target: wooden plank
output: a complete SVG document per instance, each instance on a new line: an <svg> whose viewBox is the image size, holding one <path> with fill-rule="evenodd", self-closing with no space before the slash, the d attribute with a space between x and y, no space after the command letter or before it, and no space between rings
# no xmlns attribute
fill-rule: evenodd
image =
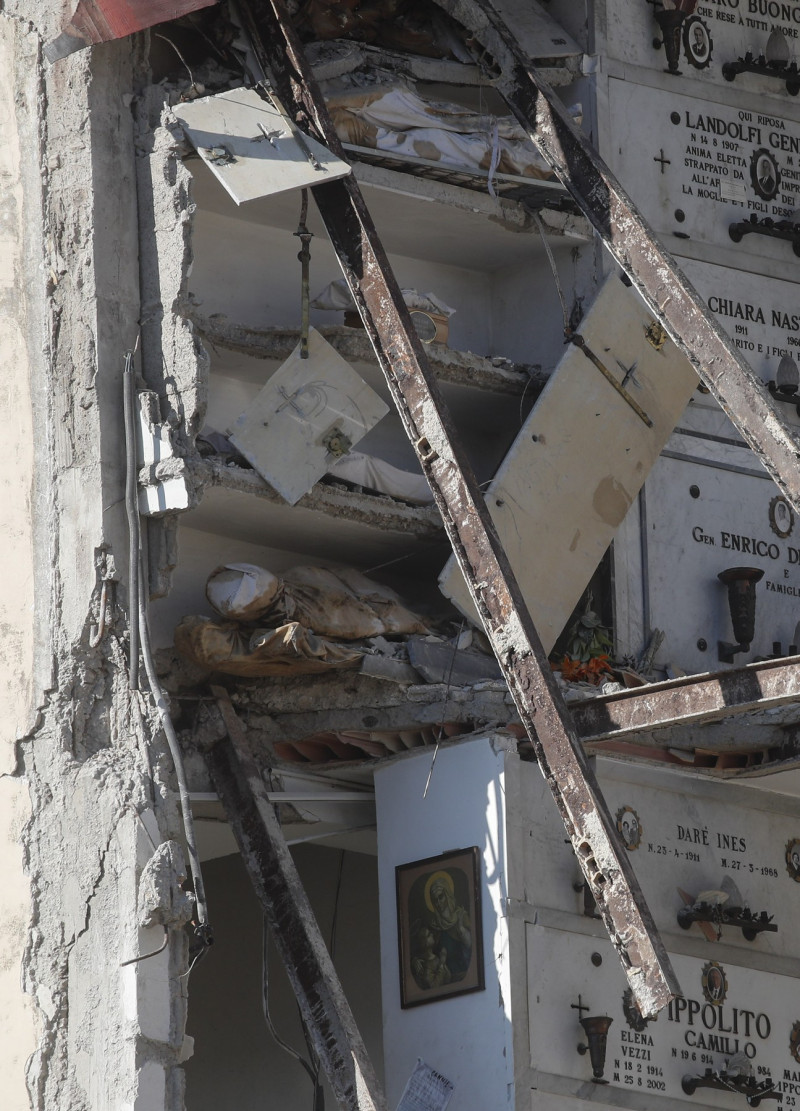
<svg viewBox="0 0 800 1111"><path fill-rule="evenodd" d="M133 33L214 5L218 0L79 0L71 19L58 37L45 47L44 54L51 63L76 51L93 45L121 38Z"/></svg>
<svg viewBox="0 0 800 1111"><path fill-rule="evenodd" d="M386 1111L385 1099L281 829L261 773L243 728L224 688L212 687L229 735L204 755L212 781L223 805L249 875L268 920L272 935L283 961L316 1052L341 1108L351 1111Z"/></svg>

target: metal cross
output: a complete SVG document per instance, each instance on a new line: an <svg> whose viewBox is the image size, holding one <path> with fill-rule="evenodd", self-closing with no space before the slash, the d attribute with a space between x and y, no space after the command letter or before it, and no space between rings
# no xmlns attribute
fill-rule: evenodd
<svg viewBox="0 0 800 1111"><path fill-rule="evenodd" d="M634 377L636 369L637 371L638 362L634 361L629 369L618 359L616 359L617 364L622 371L624 376L620 385L624 388L630 382L635 386L641 388L641 383Z"/></svg>
<svg viewBox="0 0 800 1111"><path fill-rule="evenodd" d="M663 148L661 148L659 157L654 157L653 161L660 162L661 166L661 173L664 174L665 172L665 165L671 164L670 160L665 158Z"/></svg>

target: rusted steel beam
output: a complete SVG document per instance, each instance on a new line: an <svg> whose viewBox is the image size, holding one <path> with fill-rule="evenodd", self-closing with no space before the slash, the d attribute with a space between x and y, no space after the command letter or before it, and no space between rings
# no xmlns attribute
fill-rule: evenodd
<svg viewBox="0 0 800 1111"><path fill-rule="evenodd" d="M773 403L764 384L738 352L670 254L659 241L613 174L575 125L561 101L520 50L511 33L487 0L434 0L467 29L483 52L482 63L491 66L493 83L650 308L717 399L796 510L800 512L800 448L792 430Z"/></svg>
<svg viewBox="0 0 800 1111"><path fill-rule="evenodd" d="M204 754L213 785L222 803L295 994L309 1035L340 1107L346 1111L386 1111L385 1099L284 837L258 765L226 691L212 687L229 735Z"/></svg>
<svg viewBox="0 0 800 1111"><path fill-rule="evenodd" d="M642 1013L654 1015L679 991L675 975L577 735L469 464L458 439L354 175L313 188L315 199L404 425L434 495L452 545L539 761L611 938L618 951ZM341 145L282 0L253 0L240 8L258 62L275 83L277 93L296 120L341 157Z"/></svg>
<svg viewBox="0 0 800 1111"><path fill-rule="evenodd" d="M683 726L721 720L725 717L789 703L800 698L800 656L748 665L744 667L700 676L682 678L587 700L572 707L572 713L578 735L584 742L620 739L631 733L651 732L679 724ZM658 744L657 735L652 742ZM696 742L701 746L699 735Z"/></svg>
<svg viewBox="0 0 800 1111"><path fill-rule="evenodd" d="M45 47L44 54L51 63L76 51L96 44L121 38L152 26L216 4L218 0L79 0L71 19L59 36Z"/></svg>

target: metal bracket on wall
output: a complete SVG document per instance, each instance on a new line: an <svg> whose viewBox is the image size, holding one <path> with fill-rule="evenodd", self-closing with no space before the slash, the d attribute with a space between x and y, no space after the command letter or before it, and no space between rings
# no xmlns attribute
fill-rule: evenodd
<svg viewBox="0 0 800 1111"><path fill-rule="evenodd" d="M574 849L643 1015L655 1015L680 989L613 822L588 763L472 471L460 443L355 178L350 176L311 189L411 443L429 482L455 552L545 776L559 808ZM240 6L240 15L259 65L267 72L298 125L341 157L342 147L283 0L253 0Z"/></svg>

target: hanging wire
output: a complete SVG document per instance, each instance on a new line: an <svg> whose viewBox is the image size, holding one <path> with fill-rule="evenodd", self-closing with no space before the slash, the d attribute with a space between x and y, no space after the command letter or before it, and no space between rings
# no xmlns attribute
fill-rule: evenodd
<svg viewBox="0 0 800 1111"><path fill-rule="evenodd" d="M139 655L140 647L150 689L172 757L178 787L183 825L195 895L197 919L195 934L203 943L201 951L190 967L189 973L212 941L206 898L195 834L187 779L180 746L165 696L160 684L151 651L141 538L141 524L137 500L136 441L134 418L137 402L137 393L133 365L138 338L134 348L126 353L123 377L123 396L126 463L126 506L129 528L129 626L130 630L129 687L133 692L139 689Z"/></svg>
<svg viewBox="0 0 800 1111"><path fill-rule="evenodd" d="M129 689L134 692L139 686L139 630L138 623L139 601L139 575L140 521L138 505L135 417L136 393L133 367L134 349L126 352L123 375L123 396L126 461L125 501L129 535L128 582L129 658Z"/></svg>
<svg viewBox="0 0 800 1111"><path fill-rule="evenodd" d="M164 935L162 943L158 948L148 953L121 962L120 967L124 967L145 961L163 952L169 941L169 930L164 926Z"/></svg>
<svg viewBox="0 0 800 1111"><path fill-rule="evenodd" d="M314 1111L322 1111L321 1100L322 1088L318 1079L319 1064L317 1059L316 1069L292 1046L281 1037L275 1026L270 1013L269 1002L269 931L266 915L262 915L262 1008L264 1019L270 1034L278 1046L298 1061L310 1078L314 1087ZM304 1023L303 1025L304 1037L308 1037ZM313 1058L317 1055L312 1052Z"/></svg>
<svg viewBox="0 0 800 1111"><path fill-rule="evenodd" d="M452 676L459 641L465 625L465 619L462 619L458 632L455 637L447 677L442 709L442 717L437 732L437 737L429 771L423 794L423 802L426 798L430 785L443 733L448 697L451 686Z"/></svg>
<svg viewBox="0 0 800 1111"><path fill-rule="evenodd" d="M533 216L545 249L550 265L561 306L564 325L564 332L565 336L570 336L572 332L566 304L554 258L552 251L546 237L543 223L538 212L534 212Z"/></svg>
<svg viewBox="0 0 800 1111"><path fill-rule="evenodd" d="M330 935L329 950L332 962L335 957L339 902L341 892L345 855L343 848L340 852L340 857L336 888L334 898L333 910Z"/></svg>

